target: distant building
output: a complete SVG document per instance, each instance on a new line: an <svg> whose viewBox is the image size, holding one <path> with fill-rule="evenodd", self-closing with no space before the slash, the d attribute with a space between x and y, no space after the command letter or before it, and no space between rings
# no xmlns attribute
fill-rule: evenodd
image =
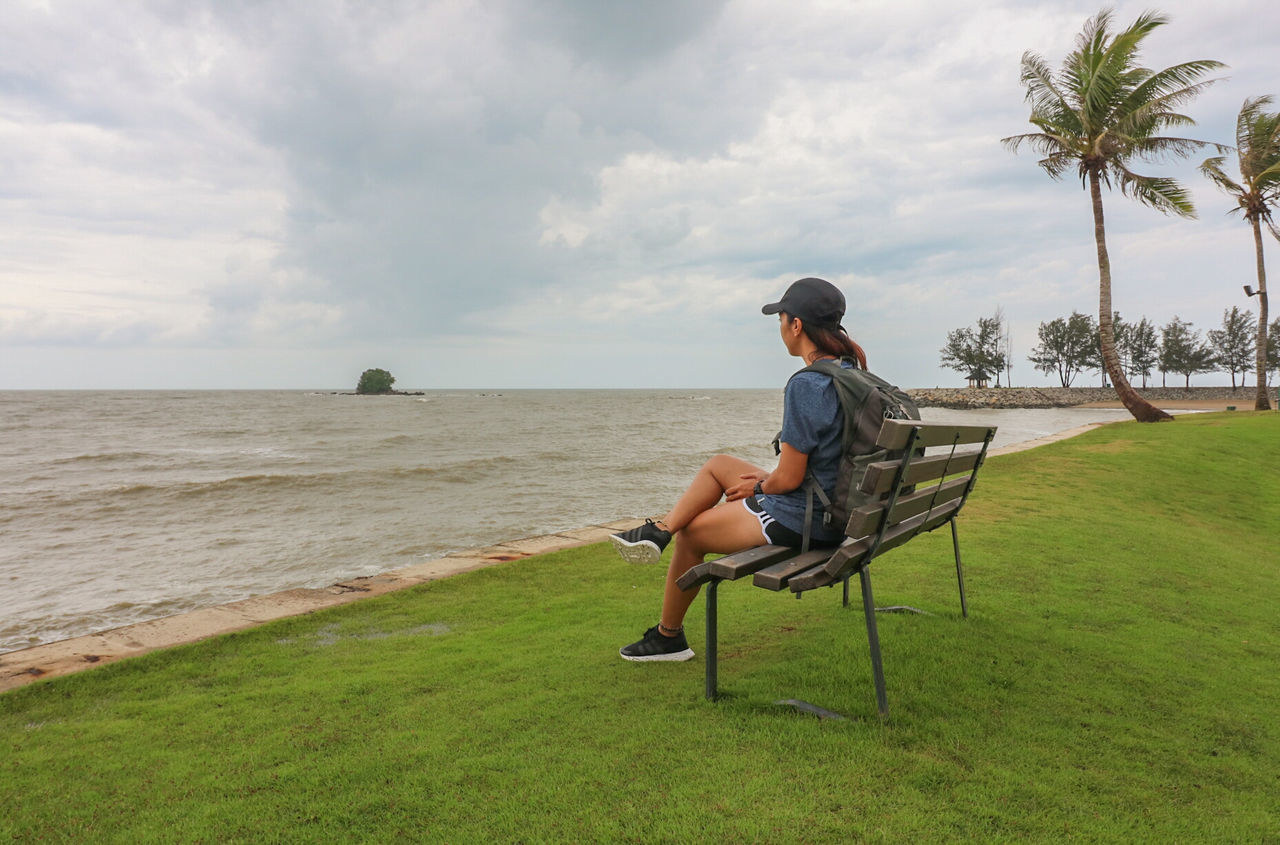
<svg viewBox="0 0 1280 845"><path fill-rule="evenodd" d="M987 388L990 377L985 371L980 368L974 371L967 376L969 388Z"/></svg>

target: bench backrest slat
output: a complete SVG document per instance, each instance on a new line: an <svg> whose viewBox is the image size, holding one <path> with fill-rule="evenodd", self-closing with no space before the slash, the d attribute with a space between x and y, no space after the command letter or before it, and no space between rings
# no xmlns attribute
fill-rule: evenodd
<svg viewBox="0 0 1280 845"><path fill-rule="evenodd" d="M909 466L903 484L918 484L941 477L944 472L949 475L963 473L967 473L974 468L980 456L979 452L967 452L954 455L941 455L915 459ZM869 463L859 489L864 493L873 495L888 493L893 486L901 460Z"/></svg>
<svg viewBox="0 0 1280 845"><path fill-rule="evenodd" d="M985 426L960 426L933 424L924 424L911 420L890 420L884 422L877 440L877 447L893 450L905 448L912 429L917 427L921 431L914 445L927 447L934 446L945 446L981 443L985 440L993 427Z"/></svg>
<svg viewBox="0 0 1280 845"><path fill-rule="evenodd" d="M934 485L899 498L890 517L891 522L900 521L927 511L931 507L935 507L964 496L971 479L967 475L944 482L940 486ZM845 532L847 536L856 538L863 537L876 531L884 520L886 512L883 502L872 505L864 506L853 511Z"/></svg>

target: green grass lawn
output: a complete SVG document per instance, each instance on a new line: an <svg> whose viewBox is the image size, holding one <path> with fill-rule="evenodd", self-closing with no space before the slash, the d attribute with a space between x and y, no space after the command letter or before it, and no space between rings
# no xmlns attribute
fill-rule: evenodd
<svg viewBox="0 0 1280 845"><path fill-rule="evenodd" d="M703 700L701 659L682 664L631 665L615 653L655 620L663 568L627 566L603 544L541 556L0 694L0 839L23 841L334 841L935 842L939 841L1280 842L1280 414L1236 413L1187 416L1167 425L1116 424L1037 450L990 459L960 523L971 618L961 619L946 530L919 539L873 565L879 605L910 604L933 615L882 615L879 620L892 720L878 719L860 605L841 609L838 588L795 598L728 583L721 592L721 701ZM772 704L780 698L801 698L853 717L829 722ZM701 651L702 602L689 617L691 646Z"/></svg>

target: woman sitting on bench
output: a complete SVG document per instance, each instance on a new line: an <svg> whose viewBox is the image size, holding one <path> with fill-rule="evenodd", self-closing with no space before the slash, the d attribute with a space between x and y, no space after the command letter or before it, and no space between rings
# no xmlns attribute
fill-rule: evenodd
<svg viewBox="0 0 1280 845"><path fill-rule="evenodd" d="M842 447L843 416L831 377L814 371L795 374L786 386L778 465L771 473L731 455L717 455L706 462L673 508L662 519L610 537L623 559L635 563L656 563L674 535L675 547L667 573L659 624L647 630L641 640L621 648L621 657L634 661L683 661L694 657L683 632L683 620L699 589L681 590L675 582L708 554L728 554L766 544L801 547L807 497L802 485L809 468L830 497L836 482ZM818 359L852 359L865 371L866 355L841 327L846 301L837 287L822 279L806 278L792 283L780 301L762 306L763 314L779 314L781 338L789 354L810 365ZM823 528L821 502L815 502L810 541L815 546L838 544L843 536Z"/></svg>

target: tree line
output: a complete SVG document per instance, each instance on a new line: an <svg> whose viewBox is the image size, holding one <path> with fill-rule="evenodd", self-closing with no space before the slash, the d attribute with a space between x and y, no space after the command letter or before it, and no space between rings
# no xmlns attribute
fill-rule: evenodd
<svg viewBox="0 0 1280 845"><path fill-rule="evenodd" d="M1126 322L1117 311L1112 316L1115 349L1121 371L1130 379L1140 378L1144 389L1153 373L1159 372L1164 387L1170 374L1182 375L1187 388L1193 375L1214 372L1229 372L1233 389L1244 384L1244 375L1253 370L1261 358L1266 376L1280 368L1280 317L1270 324L1264 355L1258 356L1253 311L1236 307L1224 311L1221 327L1202 334L1177 316L1158 329L1145 315L1136 322ZM1036 371L1057 376L1062 387L1069 387L1082 372L1097 371L1106 387L1107 370L1100 343L1097 321L1091 316L1074 311L1069 315L1038 324L1038 344L1027 358ZM980 318L974 326L949 331L946 344L941 350L941 365L982 381L994 379L997 387L1003 374L1012 386L1012 358L1007 324L1001 311L989 317Z"/></svg>

